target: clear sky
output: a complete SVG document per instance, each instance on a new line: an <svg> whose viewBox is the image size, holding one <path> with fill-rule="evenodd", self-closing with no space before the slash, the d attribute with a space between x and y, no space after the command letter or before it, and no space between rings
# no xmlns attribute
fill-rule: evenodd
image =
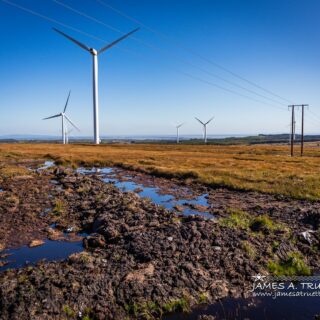
<svg viewBox="0 0 320 320"><path fill-rule="evenodd" d="M216 116L208 130L208 134L244 134L289 132L290 114L286 106L288 102L264 92L215 66L216 63L249 80L295 103L310 103L310 108L306 114L306 133L320 133L320 46L319 42L320 22L319 18L320 4L318 0L122 0L99 0L114 7L157 31L156 33L143 26L135 35L135 39L128 39L99 56L100 122L102 135L175 134L174 123L185 122L180 134L194 134L201 133L200 125L194 120L194 115L204 120ZM89 54L50 29L54 26L91 47L99 48L108 42L117 39L121 34L71 11L51 0L9 0L14 3L93 35L106 41L94 39L11 6L0 0L1 49L0 54L0 135L13 134L43 134L56 135L60 133L60 119L44 121L40 119L61 112L70 88L72 92L67 113L81 129L81 135L92 135L92 89L91 58ZM140 24L122 16L95 0L58 0L64 4L123 32L128 32ZM216 78L213 74L276 101L271 101ZM259 100L255 101L217 88L215 84Z"/></svg>

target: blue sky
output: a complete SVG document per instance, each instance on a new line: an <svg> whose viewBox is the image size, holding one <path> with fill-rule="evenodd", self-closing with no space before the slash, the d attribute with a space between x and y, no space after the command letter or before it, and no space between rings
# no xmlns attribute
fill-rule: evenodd
<svg viewBox="0 0 320 320"><path fill-rule="evenodd" d="M208 134L246 134L287 132L291 114L286 109L287 102L258 89L205 61L199 55L228 69L295 103L310 103L310 108L306 115L306 133L320 133L320 95L318 87L320 80L320 45L318 39L320 24L318 17L320 2L316 0L258 0L134 0L101 0L169 37L163 37L143 27L135 36L139 40L129 39L99 56L100 122L102 135L141 135L174 134L174 122L186 122L180 134L201 134L201 129L194 116L204 120L216 116L208 130ZM81 129L81 135L92 135L92 112L91 59L90 55L53 31L50 27L55 27L92 47L101 48L105 43L12 7L0 0L1 49L0 54L0 135L13 134L43 134L56 135L60 133L60 119L44 121L40 119L61 112L70 88L72 90L68 113ZM9 0L15 3L103 39L108 42L117 39L121 34L72 12L51 0ZM96 0L58 0L65 4L124 32L128 32L139 25L102 5ZM272 102L224 82L209 74L214 74L236 84L280 102ZM211 84L216 84L267 103L254 101L219 89ZM183 47L192 48L198 55L193 54Z"/></svg>

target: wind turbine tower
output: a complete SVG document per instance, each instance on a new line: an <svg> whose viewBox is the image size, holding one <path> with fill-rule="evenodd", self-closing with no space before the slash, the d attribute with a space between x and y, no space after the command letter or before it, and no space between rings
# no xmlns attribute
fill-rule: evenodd
<svg viewBox="0 0 320 320"><path fill-rule="evenodd" d="M199 119L195 117L196 120L201 124L202 124L203 128L203 133L204 143L207 143L207 125L212 121L214 117L213 117L206 122L205 123L200 120Z"/></svg>
<svg viewBox="0 0 320 320"><path fill-rule="evenodd" d="M94 144L100 144L99 118L99 101L98 96L99 98L98 91L98 55L104 52L112 47L132 34L139 30L139 28L137 28L105 46L98 50L91 48L75 39L62 32L55 28L52 29L57 32L79 46L80 47L88 52L92 55L93 63L93 113L94 135Z"/></svg>

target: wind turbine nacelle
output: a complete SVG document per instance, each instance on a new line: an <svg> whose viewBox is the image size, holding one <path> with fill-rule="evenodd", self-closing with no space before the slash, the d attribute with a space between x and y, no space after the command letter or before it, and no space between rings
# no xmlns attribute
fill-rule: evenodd
<svg viewBox="0 0 320 320"><path fill-rule="evenodd" d="M94 55L97 55L98 54L97 50L93 49L95 48L90 48L90 53Z"/></svg>

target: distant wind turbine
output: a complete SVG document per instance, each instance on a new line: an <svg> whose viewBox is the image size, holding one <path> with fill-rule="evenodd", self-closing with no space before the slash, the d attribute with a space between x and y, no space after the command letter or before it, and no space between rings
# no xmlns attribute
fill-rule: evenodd
<svg viewBox="0 0 320 320"><path fill-rule="evenodd" d="M66 143L65 126L65 119L75 128L79 131L80 131L78 127L71 121L65 113L68 105L71 92L70 90L66 101L65 106L63 110L64 111L60 113L43 119L44 120L60 117L61 117L62 123L62 143L64 144Z"/></svg>
<svg viewBox="0 0 320 320"><path fill-rule="evenodd" d="M182 124L176 125L176 141L178 145L180 141L179 138L179 130L181 126L183 126L184 123L180 123Z"/></svg>
<svg viewBox="0 0 320 320"><path fill-rule="evenodd" d="M52 29L68 39L76 44L83 49L87 51L92 55L93 59L93 111L94 133L94 144L100 144L99 121L99 111L98 88L98 55L104 52L112 47L132 34L139 30L141 28L137 28L121 37L118 39L103 47L99 50L93 49L95 48L90 48L84 44L78 41L64 33L55 28Z"/></svg>
<svg viewBox="0 0 320 320"><path fill-rule="evenodd" d="M207 143L207 125L212 121L214 117L213 117L210 119L205 123L200 120L199 119L195 117L195 118L199 123L203 125L203 131L204 143Z"/></svg>

